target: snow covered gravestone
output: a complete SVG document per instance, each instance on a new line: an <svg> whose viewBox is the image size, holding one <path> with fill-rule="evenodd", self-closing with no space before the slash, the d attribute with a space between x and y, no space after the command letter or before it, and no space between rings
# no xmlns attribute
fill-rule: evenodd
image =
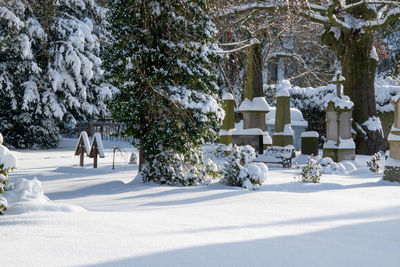
<svg viewBox="0 0 400 267"><path fill-rule="evenodd" d="M317 132L313 131L306 131L308 132L303 132L301 136L301 154L306 155L312 155L316 156L318 155L319 135Z"/></svg>
<svg viewBox="0 0 400 267"><path fill-rule="evenodd" d="M333 83L337 84L337 96L332 95L325 104L326 118L326 141L323 146L323 157L330 157L333 161L338 162L345 160L355 160L355 144L352 138L352 110L354 105L348 96L342 96L342 93L344 78L339 71L333 79Z"/></svg>
<svg viewBox="0 0 400 267"><path fill-rule="evenodd" d="M86 132L84 131L82 131L78 140L78 142L75 151L75 156L80 156L80 162L79 164L82 168L84 165L84 156L85 152L88 156L90 153L90 145L88 136Z"/></svg>
<svg viewBox="0 0 400 267"><path fill-rule="evenodd" d="M250 49L249 56L249 60L246 90L245 98L239 107L239 111L243 114L243 130L235 130L232 134L232 143L238 145L251 145L254 149L260 153L262 153L266 146L271 145L271 139L267 131L266 131L265 116L269 111L269 106L264 97L262 71L261 47L258 41L254 41Z"/></svg>
<svg viewBox="0 0 400 267"><path fill-rule="evenodd" d="M290 99L290 94L288 90L284 87L277 94L277 104L275 117L275 121L274 132L272 138L272 142L273 146L282 146L293 145L293 141L294 137L292 128L291 127ZM286 84L286 88L290 86L290 84ZM287 81L281 81L284 82L289 82Z"/></svg>
<svg viewBox="0 0 400 267"><path fill-rule="evenodd" d="M93 166L93 168L97 168L97 158L99 155L102 159L103 158L105 157L103 145L102 141L101 136L99 133L95 133L93 137L93 139L89 154L89 157L94 159Z"/></svg>
<svg viewBox="0 0 400 267"><path fill-rule="evenodd" d="M398 94L392 98L392 104L395 110L394 113L394 123L392 126L391 131L388 137L388 141L390 146L390 152L389 156L386 161L384 173L383 178L384 180L400 182L400 105L400 94Z"/></svg>
<svg viewBox="0 0 400 267"><path fill-rule="evenodd" d="M223 120L223 123L219 132L219 136L220 136L219 142L222 144L228 145L232 143L232 132L235 128L234 113L234 99L233 95L229 93L225 93L223 96L223 108L225 112L225 116Z"/></svg>

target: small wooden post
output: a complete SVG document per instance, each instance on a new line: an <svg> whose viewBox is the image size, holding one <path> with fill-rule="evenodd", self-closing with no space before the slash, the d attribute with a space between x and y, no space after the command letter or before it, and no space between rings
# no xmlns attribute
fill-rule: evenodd
<svg viewBox="0 0 400 267"><path fill-rule="evenodd" d="M89 143L87 134L84 130L80 135L75 151L75 156L79 156L80 157L79 164L82 168L84 165L84 155L86 151L86 154L89 150Z"/></svg>
<svg viewBox="0 0 400 267"><path fill-rule="evenodd" d="M84 165L84 150L82 147L80 150L80 166L83 167Z"/></svg>
<svg viewBox="0 0 400 267"><path fill-rule="evenodd" d="M94 159L93 164L93 168L97 168L97 161L98 161L97 157L100 156L101 158L105 158L103 146L100 134L99 133L95 133L93 137L93 139L89 155L89 157Z"/></svg>

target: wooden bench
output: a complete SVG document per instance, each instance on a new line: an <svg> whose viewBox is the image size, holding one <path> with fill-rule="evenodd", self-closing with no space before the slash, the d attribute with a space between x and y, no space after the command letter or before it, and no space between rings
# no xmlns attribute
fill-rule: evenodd
<svg viewBox="0 0 400 267"><path fill-rule="evenodd" d="M256 162L271 163L282 164L282 167L290 168L292 165L292 160L295 156L295 150L293 146L289 145L284 147L276 146L270 146L265 150L263 154L258 155L254 161Z"/></svg>

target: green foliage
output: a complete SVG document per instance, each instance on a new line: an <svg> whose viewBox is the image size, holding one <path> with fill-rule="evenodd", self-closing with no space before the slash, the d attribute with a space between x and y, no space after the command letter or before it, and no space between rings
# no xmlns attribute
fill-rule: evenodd
<svg viewBox="0 0 400 267"><path fill-rule="evenodd" d="M108 114L104 101L112 93L104 86L100 86L103 76L100 57L101 46L104 36L104 31L102 25L105 10L92 0L68 1L70 0L46 1L33 0L29 1L17 0L6 0L1 3L0 25L0 130L6 138L7 144L20 148L49 148L57 146L60 138L60 129L72 128L77 120L88 120Z"/></svg>
<svg viewBox="0 0 400 267"><path fill-rule="evenodd" d="M0 197L0 215L4 215L4 213L7 209L7 202L4 198Z"/></svg>
<svg viewBox="0 0 400 267"><path fill-rule="evenodd" d="M303 183L319 183L322 175L322 169L319 163L315 160L311 158L309 158L306 165L303 168L301 174Z"/></svg>
<svg viewBox="0 0 400 267"><path fill-rule="evenodd" d="M214 66L219 57L214 53L217 48L214 39L215 29L206 13L206 0L180 1L160 1L118 0L111 3L108 20L113 41L106 54L105 63L108 79L120 90L110 103L111 112L114 118L126 124L126 134L139 140L139 147L142 151L142 177L145 182L153 181L159 183L192 185L204 180L207 175L203 166L200 146L206 141L214 140L216 136L214 129L220 125L223 115L222 108L215 99L218 88L216 83L217 77L214 71Z"/></svg>
<svg viewBox="0 0 400 267"><path fill-rule="evenodd" d="M228 185L233 186L237 186L242 187L245 180L248 179L255 181L255 177L251 177L251 173L245 173L242 171L249 163L253 161L256 156L254 148L250 146L239 146L233 145L231 152L227 159L226 163L225 163L222 171L224 176L221 182Z"/></svg>

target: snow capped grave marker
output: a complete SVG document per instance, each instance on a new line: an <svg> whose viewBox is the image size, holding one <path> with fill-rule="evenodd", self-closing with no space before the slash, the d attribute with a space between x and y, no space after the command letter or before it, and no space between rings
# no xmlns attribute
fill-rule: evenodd
<svg viewBox="0 0 400 267"><path fill-rule="evenodd" d="M275 121L274 132L272 138L272 142L273 146L279 146L283 147L289 145L293 145L294 136L293 131L291 125L290 98L290 94L287 89L290 85L289 81L282 81L284 88L280 90L277 94L277 104L275 117Z"/></svg>
<svg viewBox="0 0 400 267"><path fill-rule="evenodd" d="M88 155L89 155L89 157L94 159L93 166L95 168L97 168L97 157L100 156L100 158L104 158L105 157L103 145L101 137L99 133L95 133L93 137L93 139L90 151Z"/></svg>
<svg viewBox="0 0 400 267"><path fill-rule="evenodd" d="M301 154L306 155L312 155L316 156L318 155L319 135L317 132L313 131L308 131L301 134Z"/></svg>
<svg viewBox="0 0 400 267"><path fill-rule="evenodd" d="M229 93L225 93L223 96L223 108L225 112L225 116L223 122L223 123L219 132L219 136L220 136L219 142L222 144L228 145L232 143L232 132L235 128L234 113L234 106L235 104L233 95Z"/></svg>
<svg viewBox="0 0 400 267"><path fill-rule="evenodd" d="M82 168L84 165L84 154L85 152L88 156L90 153L90 145L87 133L84 131L82 131L79 138L75 151L75 156L80 156L80 162L79 164Z"/></svg>
<svg viewBox="0 0 400 267"><path fill-rule="evenodd" d="M337 87L337 96L333 96L325 103L326 117L326 127L327 139L323 146L323 157L331 157L335 162L339 162L343 160L355 160L355 144L352 138L352 110L354 105L352 101L348 98L350 97L342 95L342 91L344 78L338 71L332 81Z"/></svg>
<svg viewBox="0 0 400 267"><path fill-rule="evenodd" d="M390 146L390 152L389 156L386 161L384 173L383 178L384 180L400 182L400 105L400 95L398 94L392 98L392 104L395 110L394 113L394 123L392 126L391 131L388 137L388 141Z"/></svg>
<svg viewBox="0 0 400 267"><path fill-rule="evenodd" d="M260 149L260 143L263 149L265 149L267 145L271 145L271 139L267 131L266 131L265 116L269 111L269 106L265 99L263 88L261 49L259 42L255 42L250 48L249 57L249 62L247 78L246 97L245 99L239 107L239 111L243 114L243 130L239 131L232 131L232 143L239 145L251 145L256 151Z"/></svg>

